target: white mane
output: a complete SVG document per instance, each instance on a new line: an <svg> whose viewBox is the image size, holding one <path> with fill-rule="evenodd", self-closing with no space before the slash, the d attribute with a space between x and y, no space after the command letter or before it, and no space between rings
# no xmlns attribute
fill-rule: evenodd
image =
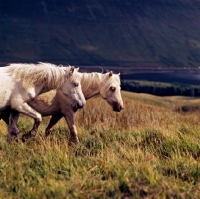
<svg viewBox="0 0 200 199"><path fill-rule="evenodd" d="M45 81L47 88L51 89L52 88L60 88L63 84L66 79L66 78L71 80L72 82L72 77L70 77L70 71L71 67L62 67L49 63L41 63L41 62L37 64L24 64L18 63L10 64L7 68L6 66L7 72L7 73L17 79L22 79L24 85L36 85L41 84Z"/></svg>
<svg viewBox="0 0 200 199"><path fill-rule="evenodd" d="M98 88L101 82L101 76L102 74L94 72L92 73L81 73L81 84L83 92L87 90L89 90L87 89L91 86L96 87L98 86Z"/></svg>
<svg viewBox="0 0 200 199"><path fill-rule="evenodd" d="M84 94L86 99L87 99L94 95L95 94L99 94L100 92L100 90L104 92L107 92L111 85L115 85L120 87L120 79L118 74L115 74L109 75L109 72L105 74L94 72L92 73L81 73L81 82L82 90Z"/></svg>
<svg viewBox="0 0 200 199"><path fill-rule="evenodd" d="M107 75L104 75L102 76L101 85L100 84L101 88L105 89L105 91L108 90L112 83L113 84L120 86L121 82L120 84L120 79L118 74L113 74L111 75L113 76L109 76L108 73L106 73ZM108 75L109 77L108 79Z"/></svg>

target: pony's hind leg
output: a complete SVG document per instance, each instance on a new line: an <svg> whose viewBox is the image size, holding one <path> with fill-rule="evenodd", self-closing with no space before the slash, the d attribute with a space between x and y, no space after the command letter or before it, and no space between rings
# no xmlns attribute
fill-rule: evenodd
<svg viewBox="0 0 200 199"><path fill-rule="evenodd" d="M19 117L19 112L15 110L10 109L10 113L8 125L8 128L7 141L8 142L10 143L12 141L12 137L13 137L17 140L16 141L18 140L19 130L16 125Z"/></svg>
<svg viewBox="0 0 200 199"><path fill-rule="evenodd" d="M45 131L45 137L47 137L51 132L56 124L63 116L61 113L56 114L52 115L52 116L48 125Z"/></svg>

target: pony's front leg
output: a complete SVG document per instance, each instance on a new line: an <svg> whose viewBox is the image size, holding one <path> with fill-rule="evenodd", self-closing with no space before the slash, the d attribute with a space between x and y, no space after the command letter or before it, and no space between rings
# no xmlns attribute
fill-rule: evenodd
<svg viewBox="0 0 200 199"><path fill-rule="evenodd" d="M71 111L69 112L64 116L69 128L70 132L70 136L69 143L79 143L79 141L77 131L75 124L75 113Z"/></svg>
<svg viewBox="0 0 200 199"><path fill-rule="evenodd" d="M56 124L63 116L63 114L61 113L56 114L52 115L52 116L48 125L45 131L45 137L47 137L51 132Z"/></svg>
<svg viewBox="0 0 200 199"><path fill-rule="evenodd" d="M15 107L16 110L19 111L19 112L31 117L40 122L42 121L42 117L40 113L39 113L31 107L26 103L22 103L21 105Z"/></svg>
<svg viewBox="0 0 200 199"><path fill-rule="evenodd" d="M20 106L16 107L16 108L19 112L24 113L24 114L33 118L34 118L35 121L33 129L39 128L38 127L42 120L41 114L36 111L26 103L24 103ZM37 131L34 133L30 132L26 134L25 133L22 137L22 141L26 141L25 140L36 135Z"/></svg>
<svg viewBox="0 0 200 199"><path fill-rule="evenodd" d="M17 140L18 140L19 130L16 125L19 117L19 112L15 110L10 109L10 112L9 119L8 123L6 122L8 126L7 142L11 143L10 142L12 141L12 137L13 137Z"/></svg>

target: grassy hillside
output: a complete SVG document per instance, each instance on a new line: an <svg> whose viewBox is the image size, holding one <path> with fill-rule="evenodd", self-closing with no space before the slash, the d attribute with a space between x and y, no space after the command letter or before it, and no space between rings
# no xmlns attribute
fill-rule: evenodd
<svg viewBox="0 0 200 199"><path fill-rule="evenodd" d="M198 20L200 16L199 8L200 4L199 0L150 0L116 0L96 1L88 0L48 0L44 1L38 0L28 2L24 0L13 1L9 0L0 0L0 62L29 62L44 61L60 63L67 63L79 65L103 65L126 66L174 66L181 67L185 66L198 67L200 63L200 37L199 33L200 27Z"/></svg>
<svg viewBox="0 0 200 199"><path fill-rule="evenodd" d="M7 144L5 140L6 130L6 125L0 120L1 129L0 138L0 198L6 198L10 199L15 198L35 198L107 198L188 198L195 199L199 197L200 191L200 171L199 167L200 147L199 141L200 137L200 111L190 111L185 113L176 109L183 102L189 106L193 104L194 100L200 104L200 99L181 97L158 97L146 94L139 94L123 92L123 97L125 108L122 113L114 113L106 102L99 98L90 99L84 109L79 111L76 118L76 123L80 140L80 144L73 146L68 146L69 135L64 120L60 121L56 127L52 135L46 140L42 139L44 130L49 118L45 118L40 128L39 133L35 138L25 143L15 143ZM31 128L32 121L26 117L20 117L19 126L23 134Z"/></svg>

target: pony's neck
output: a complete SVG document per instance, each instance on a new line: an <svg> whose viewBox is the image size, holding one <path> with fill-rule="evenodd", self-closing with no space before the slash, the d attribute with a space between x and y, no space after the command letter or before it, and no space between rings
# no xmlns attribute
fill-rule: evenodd
<svg viewBox="0 0 200 199"><path fill-rule="evenodd" d="M102 75L101 73L97 73L93 72L94 73L82 73L81 80L82 90L86 100L100 93L100 87L102 80Z"/></svg>

